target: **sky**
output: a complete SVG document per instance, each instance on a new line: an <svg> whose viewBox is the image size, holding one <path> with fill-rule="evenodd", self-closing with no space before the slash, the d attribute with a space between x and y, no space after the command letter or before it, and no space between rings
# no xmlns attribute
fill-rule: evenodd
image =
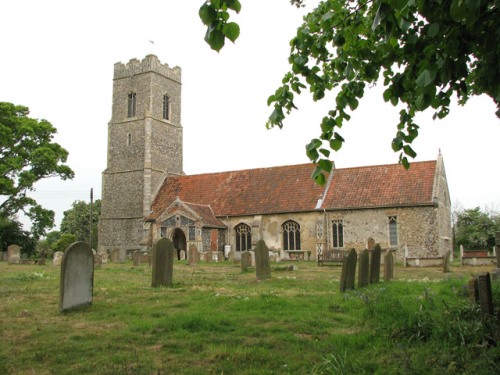
<svg viewBox="0 0 500 375"><path fill-rule="evenodd" d="M133 58L141 59L153 53L165 64L182 67L182 123L184 135L184 173L195 174L306 163L305 145L320 135L319 122L332 106L333 95L315 104L307 92L296 100L298 108L286 119L284 128L267 130L264 123L272 111L266 100L279 86L288 69L289 43L306 12L311 10L318 1L308 0L306 9L299 10L289 4L289 0L242 0L242 12L232 18L240 24L241 34L235 45L229 42L218 54L203 41L205 30L197 14L203 0L115 0L99 1L17 0L2 3L0 29L0 100L30 107L30 117L49 120L58 129L54 141L69 151L68 165L75 171L75 179L68 181L52 178L38 182L32 196L46 208L55 211L56 230L64 214L76 200L90 201L90 188L96 200L101 198L101 174L106 167L107 127L111 116L113 67L116 62L126 63ZM453 207L500 210L500 176L498 172L500 131L500 121L495 115L495 105L490 97L473 97L463 108L454 104L447 119L432 121L432 111L419 115L420 133L413 145L418 155L413 161L435 160L440 152L443 156ZM346 142L340 151L331 155L337 168L398 163L398 154L391 150L391 141L395 134L399 110L382 100L383 87L375 86L366 92L351 120L340 131Z"/></svg>

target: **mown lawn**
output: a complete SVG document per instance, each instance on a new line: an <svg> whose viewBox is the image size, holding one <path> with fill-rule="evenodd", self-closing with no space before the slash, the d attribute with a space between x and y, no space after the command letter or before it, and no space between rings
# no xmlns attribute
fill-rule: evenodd
<svg viewBox="0 0 500 375"><path fill-rule="evenodd" d="M0 262L0 374L441 374L499 374L500 366L498 307L494 317L484 316L468 299L466 286L471 274L491 271L492 267L452 267L451 274L443 274L440 268L397 268L394 281L344 293L339 292L340 267L319 267L313 262L294 263L299 268L291 272L281 263L272 264L272 279L257 282L254 271L241 272L240 266L224 262L188 266L183 261L174 264L174 285L169 288L151 288L151 271L147 266L133 267L131 263L105 265L95 270L93 306L83 310L62 314L58 312L60 268L56 266L12 265ZM493 284L496 303L500 305L500 288L497 282Z"/></svg>

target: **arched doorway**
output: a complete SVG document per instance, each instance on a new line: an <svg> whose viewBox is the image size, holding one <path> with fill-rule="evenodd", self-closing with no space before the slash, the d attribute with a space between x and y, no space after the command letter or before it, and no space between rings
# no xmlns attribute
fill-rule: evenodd
<svg viewBox="0 0 500 375"><path fill-rule="evenodd" d="M177 228L173 231L172 237L172 241L174 245L174 247L177 253L177 259L180 260L180 251L183 250L186 252L187 245L186 241L186 237L184 233L181 229Z"/></svg>

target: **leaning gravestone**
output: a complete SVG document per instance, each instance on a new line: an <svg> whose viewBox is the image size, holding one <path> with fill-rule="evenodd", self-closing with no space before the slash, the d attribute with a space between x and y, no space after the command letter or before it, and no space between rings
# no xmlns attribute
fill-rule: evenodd
<svg viewBox="0 0 500 375"><path fill-rule="evenodd" d="M112 249L110 252L109 262L110 261L112 263L118 262L119 256L119 249Z"/></svg>
<svg viewBox="0 0 500 375"><path fill-rule="evenodd" d="M9 245L7 249L8 257L8 262L11 264L16 264L20 263L21 255L20 250L21 252L21 248L17 245L13 244L14 245Z"/></svg>
<svg viewBox="0 0 500 375"><path fill-rule="evenodd" d="M62 257L61 268L60 287L59 310L61 312L81 308L92 304L93 292L94 262L94 257L91 249L89 245L83 242L75 242L69 246Z"/></svg>
<svg viewBox="0 0 500 375"><path fill-rule="evenodd" d="M256 276L258 280L271 277L271 271L269 255L269 250L264 240L259 240L256 245L255 252Z"/></svg>
<svg viewBox="0 0 500 375"><path fill-rule="evenodd" d="M173 267L174 251L175 251L173 243L169 238L160 238L154 246L152 252L152 287L169 286L173 284Z"/></svg>
<svg viewBox="0 0 500 375"><path fill-rule="evenodd" d="M393 250L388 250L387 253L384 258L384 281L391 281L394 277L394 259Z"/></svg>
<svg viewBox="0 0 500 375"><path fill-rule="evenodd" d="M443 273L447 273L451 272L450 269L450 251L447 251L443 256Z"/></svg>
<svg viewBox="0 0 500 375"><path fill-rule="evenodd" d="M348 254L344 257L343 261L343 265L341 273L340 284L340 291L343 292L348 289L354 289L355 277L357 261L357 254L355 249L351 249Z"/></svg>
<svg viewBox="0 0 500 375"><path fill-rule="evenodd" d="M370 283L375 283L379 282L380 276L381 253L381 248L379 244L376 244L373 251L372 250L370 273Z"/></svg>
<svg viewBox="0 0 500 375"><path fill-rule="evenodd" d="M241 270L244 271L248 268L252 266L252 254L248 251L243 251L241 255Z"/></svg>
<svg viewBox="0 0 500 375"><path fill-rule="evenodd" d="M364 287L368 285L370 280L369 273L370 269L369 268L370 264L369 263L369 253L367 249L363 250L359 258L358 282L358 287L360 288Z"/></svg>

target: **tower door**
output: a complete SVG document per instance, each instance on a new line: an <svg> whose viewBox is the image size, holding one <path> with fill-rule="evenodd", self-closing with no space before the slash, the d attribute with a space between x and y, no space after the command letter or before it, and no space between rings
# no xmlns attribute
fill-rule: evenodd
<svg viewBox="0 0 500 375"><path fill-rule="evenodd" d="M176 250L177 254L177 259L180 260L180 251L183 250L186 252L187 245L186 241L186 237L184 233L181 229L178 228L174 230L172 237L172 241Z"/></svg>

